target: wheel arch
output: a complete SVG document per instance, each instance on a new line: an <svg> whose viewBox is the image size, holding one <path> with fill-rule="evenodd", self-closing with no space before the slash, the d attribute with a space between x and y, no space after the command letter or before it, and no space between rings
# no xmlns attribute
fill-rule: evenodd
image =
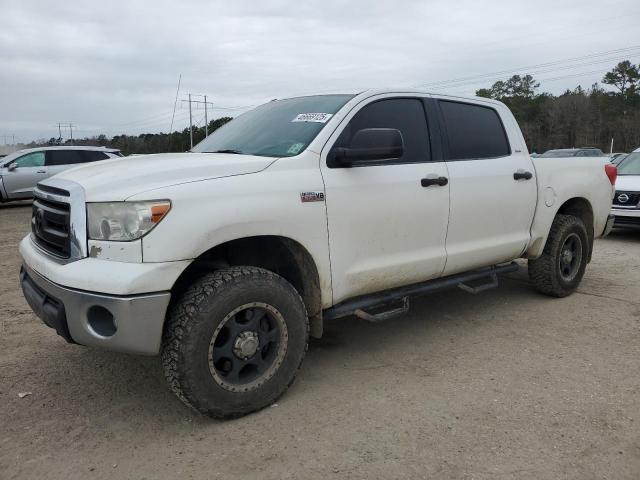
<svg viewBox="0 0 640 480"><path fill-rule="evenodd" d="M317 338L321 337L323 328L322 319L322 296L319 273L316 263L307 249L300 243L287 237L271 235L264 235L239 238L227 241L209 249L196 258L182 273L171 288L172 300L179 298L182 294L194 280L211 271L230 266L251 266L263 268L271 271L281 276L294 286L302 298L308 313L310 325L310 335Z"/></svg>
<svg viewBox="0 0 640 480"><path fill-rule="evenodd" d="M525 257L531 259L538 258L543 252L544 247L547 241L552 224L558 214L573 215L582 220L585 225L588 236L588 261L591 260L593 245L593 240L595 237L594 214L593 208L591 202L586 198L579 196L575 196L564 201L555 212L539 208L536 212L536 219L531 233L538 232L533 237L534 239L526 251Z"/></svg>

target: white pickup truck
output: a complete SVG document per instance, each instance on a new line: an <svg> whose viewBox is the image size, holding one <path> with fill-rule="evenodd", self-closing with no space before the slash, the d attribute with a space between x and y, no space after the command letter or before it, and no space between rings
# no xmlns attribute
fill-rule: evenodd
<svg viewBox="0 0 640 480"><path fill-rule="evenodd" d="M147 355L161 354L168 385L185 404L213 417L232 418L263 408L276 400L292 382L306 352L309 335L320 337L324 320L356 315L370 321L382 321L408 310L410 297L449 287L459 287L474 293L497 285L497 275L518 268L513 259L526 258L531 282L540 292L560 298L576 290L591 257L594 238L608 233L616 169L600 158L530 158L522 134L511 112L501 103L485 99L442 96L412 91L379 90L355 94L309 96L272 101L234 119L187 153L151 155L127 160L110 160L68 171L40 183L35 190L31 232L21 243L21 285L27 301L41 319L69 342Z"/></svg>

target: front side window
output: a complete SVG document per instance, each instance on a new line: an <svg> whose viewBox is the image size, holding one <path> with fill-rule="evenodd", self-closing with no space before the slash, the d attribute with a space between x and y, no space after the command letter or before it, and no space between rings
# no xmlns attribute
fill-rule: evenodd
<svg viewBox="0 0 640 480"><path fill-rule="evenodd" d="M629 175L640 175L640 152L635 152L628 155L617 167L618 171L618 175L622 176Z"/></svg>
<svg viewBox="0 0 640 480"><path fill-rule="evenodd" d="M403 137L404 153L395 163L413 163L426 162L431 160L429 136L426 117L422 101L415 98L396 98L376 101L363 107L350 121L341 134L336 142L335 147L348 147L353 137L359 130L374 128L387 128L399 130Z"/></svg>
<svg viewBox="0 0 640 480"><path fill-rule="evenodd" d="M45 152L33 152L20 157L14 161L17 167L40 167L44 166L45 162Z"/></svg>
<svg viewBox="0 0 640 480"><path fill-rule="evenodd" d="M197 153L230 153L274 157L286 157L298 155L309 145L335 113L351 99L354 95L320 95L272 101L239 116L215 131L191 150Z"/></svg>
<svg viewBox="0 0 640 480"><path fill-rule="evenodd" d="M484 159L501 157L510 155L510 149L505 130L498 114L493 108L472 104L440 100L439 104L445 123L449 149L449 160Z"/></svg>

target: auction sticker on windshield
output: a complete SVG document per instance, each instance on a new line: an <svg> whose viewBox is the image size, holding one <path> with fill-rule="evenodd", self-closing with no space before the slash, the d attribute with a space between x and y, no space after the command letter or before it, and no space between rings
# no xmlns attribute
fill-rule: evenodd
<svg viewBox="0 0 640 480"><path fill-rule="evenodd" d="M326 123L334 114L325 113L301 113L296 116L291 122L305 122Z"/></svg>
<svg viewBox="0 0 640 480"><path fill-rule="evenodd" d="M292 145L291 145L287 151L288 154L292 154L295 155L297 154L303 149L304 145L303 143L296 143Z"/></svg>

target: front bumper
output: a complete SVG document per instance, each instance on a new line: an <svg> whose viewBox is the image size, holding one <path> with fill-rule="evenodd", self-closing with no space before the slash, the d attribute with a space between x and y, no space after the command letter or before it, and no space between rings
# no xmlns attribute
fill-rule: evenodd
<svg viewBox="0 0 640 480"><path fill-rule="evenodd" d="M628 209L612 208L611 213L615 218L614 227L618 228L640 228L640 209Z"/></svg>
<svg viewBox="0 0 640 480"><path fill-rule="evenodd" d="M20 275L21 286L26 300L39 318L69 342L137 354L154 355L159 353L165 315L170 299L170 292L163 292L124 296L109 295L73 289L56 284L38 274L27 265L23 265Z"/></svg>

